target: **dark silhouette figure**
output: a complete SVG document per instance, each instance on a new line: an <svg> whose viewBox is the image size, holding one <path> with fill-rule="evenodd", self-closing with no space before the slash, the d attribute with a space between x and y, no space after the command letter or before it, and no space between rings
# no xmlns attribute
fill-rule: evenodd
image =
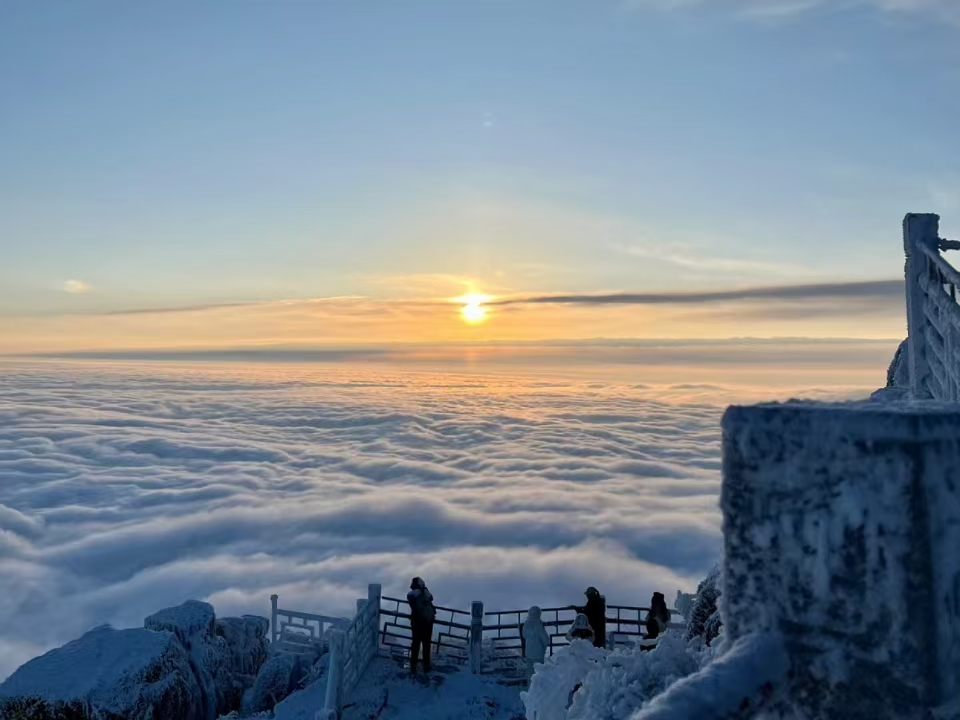
<svg viewBox="0 0 960 720"><path fill-rule="evenodd" d="M588 602L583 606L570 606L579 613L585 615L594 634L593 643L597 648L604 648L606 644L606 606L605 601L596 588L591 586L584 592Z"/></svg>
<svg viewBox="0 0 960 720"><path fill-rule="evenodd" d="M433 627L436 612L433 602L433 597L422 578L414 577L411 583L410 590L407 595L407 600L410 607L410 621L412 633L410 664L412 673L416 674L418 662L422 647L424 671L429 673L431 669L431 650Z"/></svg>
<svg viewBox="0 0 960 720"><path fill-rule="evenodd" d="M670 613L662 593L656 592L652 596L650 608L646 621L646 639L654 639L667 630L670 620Z"/></svg>

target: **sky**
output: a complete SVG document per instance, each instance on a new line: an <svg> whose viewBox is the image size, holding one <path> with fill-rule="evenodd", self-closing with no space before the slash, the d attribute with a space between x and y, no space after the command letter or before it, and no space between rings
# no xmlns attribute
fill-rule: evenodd
<svg viewBox="0 0 960 720"><path fill-rule="evenodd" d="M0 354L96 350L568 340L595 338L849 337L893 339L904 335L900 222L905 212L940 212L945 236L960 236L960 138L954 130L960 111L960 10L953 0L496 0L479 3L413 2L125 2L54 0L0 5Z"/></svg>

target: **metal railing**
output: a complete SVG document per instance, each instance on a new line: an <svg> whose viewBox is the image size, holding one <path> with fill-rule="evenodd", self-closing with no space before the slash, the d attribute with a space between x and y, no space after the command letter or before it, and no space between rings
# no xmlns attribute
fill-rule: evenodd
<svg viewBox="0 0 960 720"><path fill-rule="evenodd" d="M437 617L434 623L432 654L437 661L465 665L469 663L473 672L491 672L503 674L522 667L524 644L521 631L528 610L491 611L484 613L482 603L474 602L471 612L437 605ZM383 597L381 602L380 647L389 656L403 660L409 656L412 637L406 599ZM613 647L641 643L646 634L645 627L648 608L639 606L607 605L607 643ZM573 623L577 613L573 607L542 608L541 618L549 637L548 656L568 645L566 633ZM680 622L670 622L670 629L681 629L686 626ZM671 617L679 617L678 611L670 610Z"/></svg>
<svg viewBox="0 0 960 720"><path fill-rule="evenodd" d="M932 214L908 214L904 221L904 247L906 255L906 295L908 330L907 346L911 395L917 399L929 399L955 402L960 400L960 273L941 255L943 251L960 249L960 242L939 238L939 216Z"/></svg>
<svg viewBox="0 0 960 720"><path fill-rule="evenodd" d="M524 643L521 630L527 615L527 609L506 611L493 611L486 613L483 629L485 639L490 639L493 652L483 659L492 666L487 669L498 671L511 668L523 657ZM648 607L617 605L606 605L606 644L613 648L641 643L645 635L646 616L649 611ZM570 607L541 609L541 619L549 637L547 655L552 655L558 650L570 644L565 634L574 621L577 611ZM684 623L671 621L669 629L684 629ZM676 610L670 610L671 618L680 616Z"/></svg>
<svg viewBox="0 0 960 720"><path fill-rule="evenodd" d="M471 612L440 606L435 606L437 613L434 623L432 647L432 656L438 660L464 664L468 662L471 625ZM412 638L409 613L406 609L407 600L383 596L381 601L380 646L387 649L388 654L395 657L405 657L409 655Z"/></svg>

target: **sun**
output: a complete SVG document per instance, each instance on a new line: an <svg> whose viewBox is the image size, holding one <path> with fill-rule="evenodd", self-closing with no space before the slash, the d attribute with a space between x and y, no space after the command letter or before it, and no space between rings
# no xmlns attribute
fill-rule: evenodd
<svg viewBox="0 0 960 720"><path fill-rule="evenodd" d="M482 323L487 319L488 313L488 308L483 305L490 300L490 296L474 293L472 293L456 299L462 304L460 311L462 319L468 324L474 325Z"/></svg>

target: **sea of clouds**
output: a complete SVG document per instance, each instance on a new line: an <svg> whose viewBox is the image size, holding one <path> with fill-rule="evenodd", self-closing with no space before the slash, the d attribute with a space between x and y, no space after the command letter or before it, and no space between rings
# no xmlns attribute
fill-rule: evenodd
<svg viewBox="0 0 960 720"><path fill-rule="evenodd" d="M425 577L440 604L468 609L471 600L483 600L489 610L580 602L585 586L599 586L611 603L644 604L653 591L691 590L721 555L721 531L717 504L720 478L719 421L726 399L723 388L688 385L653 387L632 383L412 371L334 365L6 361L0 371L0 679L31 657L103 623L137 627L150 612L195 597L213 602L219 614L269 614L269 595L277 592L284 608L349 616L370 582L382 582L385 594L402 597L413 574Z"/></svg>

